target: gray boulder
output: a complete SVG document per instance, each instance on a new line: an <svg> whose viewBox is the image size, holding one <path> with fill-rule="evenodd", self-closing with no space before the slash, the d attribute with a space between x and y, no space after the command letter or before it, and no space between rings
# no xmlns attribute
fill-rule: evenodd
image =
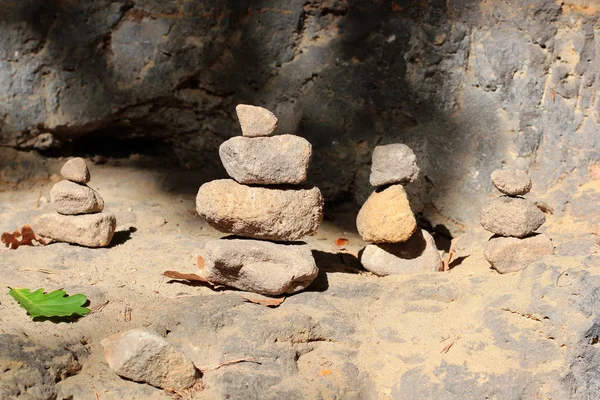
<svg viewBox="0 0 600 400"><path fill-rule="evenodd" d="M236 111L241 127L243 136L251 137L268 136L272 135L278 127L278 120L276 116L268 110L264 108L256 106L242 104L236 105Z"/></svg>
<svg viewBox="0 0 600 400"><path fill-rule="evenodd" d="M528 265L540 260L543 256L552 254L554 247L547 235L543 234L536 234L523 238L494 236L486 244L484 250L484 256L490 263L492 267L502 274L506 273L519 271L527 267Z"/></svg>
<svg viewBox="0 0 600 400"><path fill-rule="evenodd" d="M200 187L196 199L196 207L198 214L204 217L209 224L220 231L250 238L286 241L293 241L315 232L322 222L323 210L323 200L320 190L315 187L309 189L299 188L276 188L253 187L242 185L233 180L225 179L206 183Z"/></svg>
<svg viewBox="0 0 600 400"><path fill-rule="evenodd" d="M84 160L79 157L75 157L66 162L61 169L60 174L66 179L73 182L84 184L88 183L90 179L90 174L86 164Z"/></svg>
<svg viewBox="0 0 600 400"><path fill-rule="evenodd" d="M104 247L109 245L113 237L116 227L116 219L114 215L110 213L101 213L81 215L63 215L56 213L47 213L34 218L31 224L32 228L38 235L46 238L50 238L56 241L82 245L88 247Z"/></svg>
<svg viewBox="0 0 600 400"><path fill-rule="evenodd" d="M104 339L101 343L104 348L106 361L111 369L120 376L129 379L139 382L144 382L154 386L166 389L184 389L190 387L196 382L197 372L192 362L172 345L155 333L145 329L134 329L116 334Z"/></svg>
<svg viewBox="0 0 600 400"><path fill-rule="evenodd" d="M312 154L312 146L306 139L293 135L280 135L272 137L233 137L222 144L219 149L220 158L228 174L239 183L248 184L298 184L305 181Z"/></svg>
<svg viewBox="0 0 600 400"><path fill-rule="evenodd" d="M532 202L522 198L515 198L506 196L502 196L490 202L482 211L480 215L480 222L484 229L488 231L501 236L524 237L532 233L542 225L545 221L545 214Z"/></svg>
<svg viewBox="0 0 600 400"><path fill-rule="evenodd" d="M305 289L317 276L318 270L310 248L306 243L300 242L288 244L280 244L263 241L247 239L226 239L211 241L207 243L202 254L205 261L204 267L199 270L199 274L212 282L266 295L279 295L285 293L294 293Z"/></svg>
<svg viewBox="0 0 600 400"><path fill-rule="evenodd" d="M54 185L51 191L51 201L55 204L57 212L66 215L72 215L94 213L101 212L104 208L104 201L98 192L88 186L65 180Z"/></svg>
<svg viewBox="0 0 600 400"><path fill-rule="evenodd" d="M495 170L491 175L492 182L497 189L504 194L514 196L527 194L531 190L532 182L529 176L525 171L514 169L502 169L500 170Z"/></svg>
<svg viewBox="0 0 600 400"><path fill-rule="evenodd" d="M360 257L360 261L365 269L379 276L412 274L416 274L435 271L439 271L442 264L442 260L433 238L427 231L418 229L407 242L401 243L372 244L365 247Z"/></svg>
<svg viewBox="0 0 600 400"><path fill-rule="evenodd" d="M370 184L373 186L378 186L397 183L404 184L414 182L418 177L420 170L417 164L416 156L412 150L404 144L388 144L390 145L378 146L374 149L372 156L372 162L370 178Z"/></svg>

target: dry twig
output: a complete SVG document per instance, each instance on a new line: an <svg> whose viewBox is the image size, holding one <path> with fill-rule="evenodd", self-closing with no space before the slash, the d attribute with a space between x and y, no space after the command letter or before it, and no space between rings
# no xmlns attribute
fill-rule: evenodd
<svg viewBox="0 0 600 400"><path fill-rule="evenodd" d="M196 367L200 372L204 374L206 372L216 370L224 366L231 365L243 362L250 362L254 363L261 364L256 358L242 358L238 359L232 360L222 362L213 366L201 367L196 366Z"/></svg>

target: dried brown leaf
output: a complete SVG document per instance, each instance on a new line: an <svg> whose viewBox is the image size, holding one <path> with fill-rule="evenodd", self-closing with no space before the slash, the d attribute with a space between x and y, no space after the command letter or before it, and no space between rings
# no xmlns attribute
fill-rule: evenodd
<svg viewBox="0 0 600 400"><path fill-rule="evenodd" d="M14 231L13 233L5 232L0 236L0 241L5 244L6 247L10 249L16 249L20 246L24 245L33 246L42 245L46 245L46 242L41 238L36 235L30 226L26 224L19 230Z"/></svg>
<svg viewBox="0 0 600 400"><path fill-rule="evenodd" d="M335 239L335 246L341 249L345 248L349 243L349 240L345 238L339 238Z"/></svg>
<svg viewBox="0 0 600 400"><path fill-rule="evenodd" d="M261 298L255 297L243 297L243 299L247 301L255 304L259 304L268 307L277 307L282 304L285 300L285 297L278 298L274 298L262 297Z"/></svg>
<svg viewBox="0 0 600 400"><path fill-rule="evenodd" d="M193 281L199 282L212 283L210 282L205 278L201 276L196 274L192 274L182 273L175 271L164 271L163 275L170 278L175 279L185 280L195 282Z"/></svg>
<svg viewBox="0 0 600 400"><path fill-rule="evenodd" d="M197 265L199 269L203 269L205 265L205 261L202 256L199 255L197 258Z"/></svg>

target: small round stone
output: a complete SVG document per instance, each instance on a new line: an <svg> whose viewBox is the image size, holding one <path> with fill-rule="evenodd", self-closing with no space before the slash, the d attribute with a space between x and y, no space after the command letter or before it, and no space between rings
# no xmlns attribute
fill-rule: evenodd
<svg viewBox="0 0 600 400"><path fill-rule="evenodd" d="M495 170L491 175L492 182L497 189L504 194L514 196L527 194L531 190L532 182L529 176L525 171L514 169L503 169L501 170Z"/></svg>
<svg viewBox="0 0 600 400"><path fill-rule="evenodd" d="M84 184L88 183L90 179L90 174L86 164L84 160L79 157L71 159L64 164L61 170L61 175L66 179L72 182Z"/></svg>

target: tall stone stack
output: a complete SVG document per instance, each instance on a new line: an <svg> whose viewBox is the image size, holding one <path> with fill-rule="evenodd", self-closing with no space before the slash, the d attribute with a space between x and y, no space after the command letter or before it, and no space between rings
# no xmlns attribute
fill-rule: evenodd
<svg viewBox="0 0 600 400"><path fill-rule="evenodd" d="M109 245L113 237L116 227L116 219L114 214L102 212L104 208L104 201L98 192L86 185L90 179L90 174L83 158L73 158L65 163L61 170L61 174L65 179L55 184L51 191L51 202L56 206L56 212L40 215L33 220L32 227L38 235L58 241L89 247L104 247Z"/></svg>
<svg viewBox="0 0 600 400"><path fill-rule="evenodd" d="M515 272L523 269L529 264L536 261L543 256L553 252L553 246L549 238L544 233L534 233L545 221L545 216L531 200L520 197L530 192L532 184L530 177L524 171L513 169L495 170L491 176L492 182L497 189L505 195L491 201L481 212L480 221L483 228L495 235L486 244L484 250L484 256L499 273Z"/></svg>
<svg viewBox="0 0 600 400"><path fill-rule="evenodd" d="M305 181L312 153L312 146L308 141L295 135L285 134L273 136L278 124L277 118L269 111L263 108L249 105L237 105L236 110L242 131L242 136L233 137L222 144L219 149L220 158L230 178L208 182L200 187L196 200L197 211L208 223L219 231L241 237L215 240L207 243L202 254L205 263L197 272L210 281L245 290L268 295L297 292L307 287L317 276L318 270L310 248L305 242L296 242L304 236L315 233L322 221L323 211L323 200L320 190L316 187L308 188L297 185Z"/></svg>
<svg viewBox="0 0 600 400"><path fill-rule="evenodd" d="M363 205L357 216L357 228L364 241L373 243L365 247L360 254L360 260L364 268L380 276L399 274L412 274L440 270L442 265L441 259L433 238L427 231L419 229L403 186L416 180L420 172L414 152L405 144L391 144L376 147L373 153L370 180L371 185L377 188Z"/></svg>

